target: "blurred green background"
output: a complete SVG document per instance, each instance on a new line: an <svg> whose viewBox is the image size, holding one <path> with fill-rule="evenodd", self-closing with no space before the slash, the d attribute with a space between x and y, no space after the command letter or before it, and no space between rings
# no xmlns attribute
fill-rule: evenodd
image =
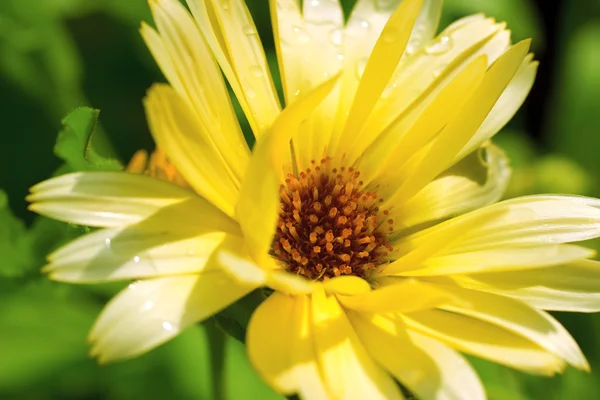
<svg viewBox="0 0 600 400"><path fill-rule="evenodd" d="M72 286L50 282L38 272L48 251L83 232L79 228L36 217L26 210L25 196L29 187L57 171L82 167L76 153L84 148L84 142L66 128L55 155L54 148L63 117L76 107L85 105L102 110L93 143L98 151L126 162L136 149L153 147L140 103L150 84L163 80L137 32L141 20L151 21L145 0L0 0L0 190L0 294L0 399L130 399L147 398L204 399L279 398L259 380L248 364L242 343L224 335L212 320L193 328L171 342L135 360L101 367L87 357L86 335L100 309L121 285ZM508 196L548 192L573 193L600 196L600 45L600 0L549 2L529 0L446 0L441 27L458 17L482 11L508 23L516 40L532 36L536 58L542 61L536 85L525 106L496 140L511 156L514 173ZM591 376L569 369L565 375L552 379L526 375L474 359L492 399L535 399L600 398L600 315L557 315L577 339L593 366ZM270 58L274 60L267 0L247 0ZM342 1L347 12L354 1Z"/></svg>

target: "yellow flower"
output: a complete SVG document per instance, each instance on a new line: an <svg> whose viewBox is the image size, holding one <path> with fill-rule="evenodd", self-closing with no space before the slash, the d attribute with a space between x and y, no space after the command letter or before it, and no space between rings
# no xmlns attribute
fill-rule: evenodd
<svg viewBox="0 0 600 400"><path fill-rule="evenodd" d="M480 399L486 397L479 379L457 350L525 371L547 375L562 371L567 364L586 371L589 365L571 336L546 310L593 312L600 310L600 269L590 250L570 243L600 236L600 199L550 195L525 197L499 202L510 173L504 155L489 139L512 117L530 90L536 69L526 40L511 46L505 25L479 15L457 21L435 38L442 0L358 1L346 25L337 0L304 0L302 12L296 0L270 1L286 108L281 110L256 28L242 0L187 0L191 14L175 0L155 0L150 3L158 30L142 25L143 37L171 85L154 85L144 102L154 139L177 170L163 163L163 179L179 172L192 190L146 175L114 172L85 172L56 177L31 188L31 209L57 219L101 228L50 254L46 270L52 279L76 283L136 279L107 305L90 334L94 353L102 362L132 357L163 343L187 327L209 317L256 288L266 286L274 291L257 309L248 325L247 343L250 360L267 382L282 394L298 393L302 398L403 398L394 377L422 399ZM236 119L223 77L227 79L254 132L257 144L250 151ZM141 173L145 159L130 167Z"/></svg>

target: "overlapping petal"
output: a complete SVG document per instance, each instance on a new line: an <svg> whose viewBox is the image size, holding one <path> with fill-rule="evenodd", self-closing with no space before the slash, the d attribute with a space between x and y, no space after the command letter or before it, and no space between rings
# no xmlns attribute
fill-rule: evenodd
<svg viewBox="0 0 600 400"><path fill-rule="evenodd" d="M99 317L91 331L89 339L92 344L92 355L97 356L100 362L106 362L134 357L157 346L173 337L190 326L219 311L254 289L256 287L240 285L225 272L215 268L200 274L165 277L134 282L111 300Z"/></svg>

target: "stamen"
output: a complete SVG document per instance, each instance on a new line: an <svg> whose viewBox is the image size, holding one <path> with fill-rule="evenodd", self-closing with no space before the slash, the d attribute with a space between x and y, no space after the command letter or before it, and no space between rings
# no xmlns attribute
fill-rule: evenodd
<svg viewBox="0 0 600 400"><path fill-rule="evenodd" d="M332 167L331 158L327 157L317 161L311 159L311 167L295 175L290 173L280 187L280 214L275 237L272 246L272 255L280 261L288 271L305 277L312 280L322 280L344 275L354 275L366 278L376 266L384 262L388 252L393 250L387 241L387 230L393 230L393 220L388 217L390 210L380 211L376 205L383 200L374 193L363 191L363 182L358 180L360 172L351 167Z"/></svg>

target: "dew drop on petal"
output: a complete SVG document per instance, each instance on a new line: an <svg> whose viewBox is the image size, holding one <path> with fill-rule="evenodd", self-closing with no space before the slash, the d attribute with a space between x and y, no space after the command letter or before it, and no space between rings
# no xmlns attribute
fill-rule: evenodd
<svg viewBox="0 0 600 400"><path fill-rule="evenodd" d="M133 260L135 263L139 263L140 259L140 257L138 256L134 256Z"/></svg>
<svg viewBox="0 0 600 400"><path fill-rule="evenodd" d="M249 25L245 25L242 30L245 35L248 36L252 36L257 35L257 31L256 30L253 26Z"/></svg>
<svg viewBox="0 0 600 400"><path fill-rule="evenodd" d="M389 27L385 28L381 35L382 40L386 43L392 43L396 41L398 39L399 35L399 31L397 28L393 27Z"/></svg>
<svg viewBox="0 0 600 400"><path fill-rule="evenodd" d="M297 38L298 43L305 44L309 42L310 38L308 34L304 28L298 26L294 26L292 29L296 35L296 40Z"/></svg>
<svg viewBox="0 0 600 400"><path fill-rule="evenodd" d="M258 66L259 65L255 65L250 67L250 73L256 78L260 78L264 75L262 67Z"/></svg>
<svg viewBox="0 0 600 400"><path fill-rule="evenodd" d="M173 330L173 325L170 323L166 321L165 320L162 324L163 329L169 331Z"/></svg>
<svg viewBox="0 0 600 400"><path fill-rule="evenodd" d="M342 45L343 43L343 32L340 28L335 28L330 31L329 35L329 39L331 44L337 47Z"/></svg>
<svg viewBox="0 0 600 400"><path fill-rule="evenodd" d="M154 302L150 300L149 300L145 302L144 307L145 310L149 310L153 308L154 304Z"/></svg>
<svg viewBox="0 0 600 400"><path fill-rule="evenodd" d="M439 55L444 53L448 51L452 48L452 42L450 36L443 35L434 40L434 41L425 48L425 52L430 55Z"/></svg>
<svg viewBox="0 0 600 400"><path fill-rule="evenodd" d="M319 5L320 3L320 1L318 0L311 0L310 3L311 6L315 7Z"/></svg>

